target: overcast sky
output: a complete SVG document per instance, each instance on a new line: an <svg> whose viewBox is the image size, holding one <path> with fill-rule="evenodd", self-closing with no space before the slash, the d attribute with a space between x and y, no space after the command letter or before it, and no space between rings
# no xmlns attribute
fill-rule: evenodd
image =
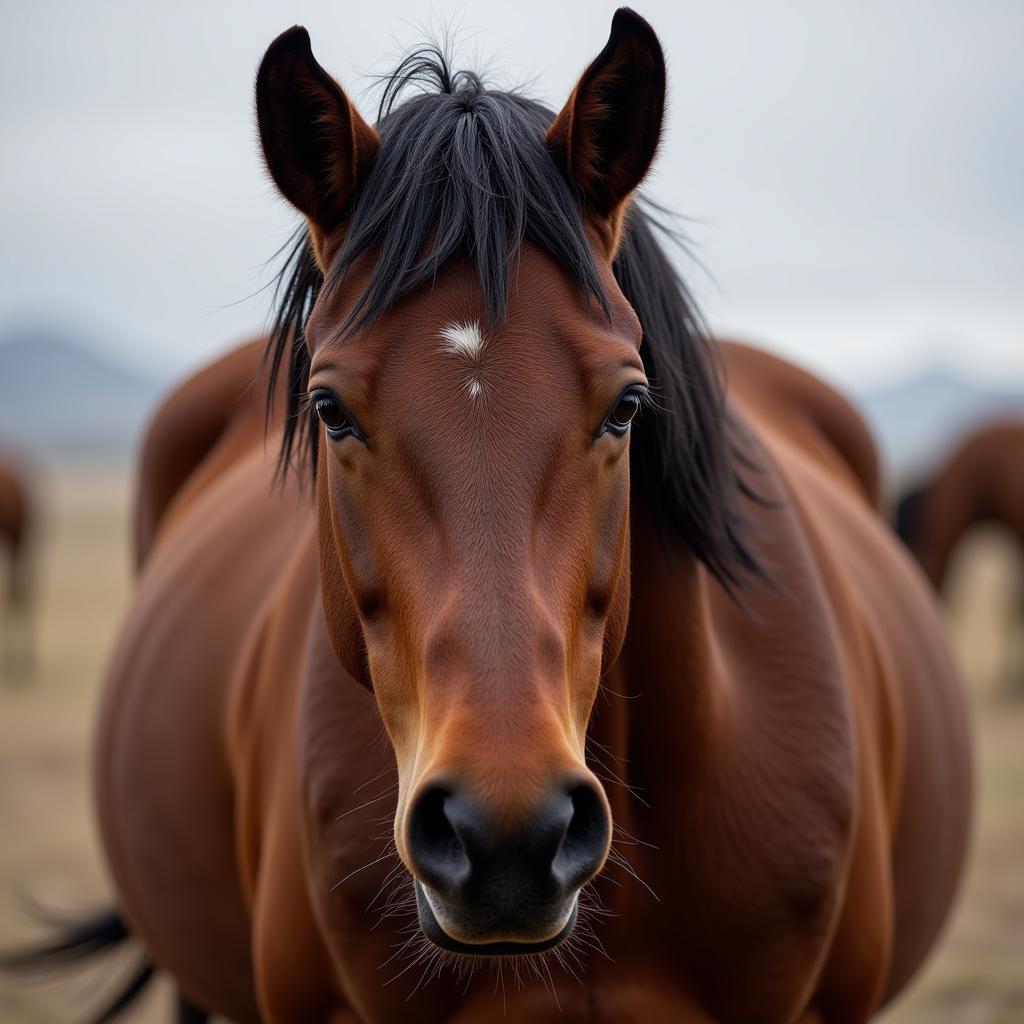
<svg viewBox="0 0 1024 1024"><path fill-rule="evenodd" d="M652 0L637 6L659 33L671 67L666 144L649 185L655 197L688 215L706 272L683 263L714 327L771 345L849 384L871 383L938 361L981 378L1024 385L1024 4L1019 0L765 3L761 0ZM295 220L267 182L258 154L252 115L251 85L261 54L275 35L295 22L308 26L318 58L372 114L369 72L383 70L401 47L422 38L413 21L457 20L469 63L480 53L556 107L606 39L613 3L524 0L432 5L396 0L317 2L88 3L4 0L4 58L0 65L0 211L0 322L38 311L82 325L103 345L144 365L181 370L262 327L268 298L247 298L268 278L261 266L286 237Z"/></svg>

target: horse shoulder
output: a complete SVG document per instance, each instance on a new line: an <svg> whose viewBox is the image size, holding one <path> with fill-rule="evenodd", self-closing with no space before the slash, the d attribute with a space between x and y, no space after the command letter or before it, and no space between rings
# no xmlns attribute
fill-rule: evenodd
<svg viewBox="0 0 1024 1024"><path fill-rule="evenodd" d="M141 567L163 529L172 507L183 500L183 491L194 492L263 438L262 411L264 395L260 385L260 356L264 342L259 338L235 348L185 379L164 399L155 412L144 435L139 461L139 473L134 512L135 563Z"/></svg>
<svg viewBox="0 0 1024 1024"><path fill-rule="evenodd" d="M197 1003L237 1020L257 1020L251 944L252 893L243 876L241 814L258 803L260 778L235 759L231 716L235 692L263 657L257 638L272 638L272 625L283 620L277 606L301 604L301 596L284 598L296 562L314 551L310 502L294 488L272 488L272 458L251 443L247 454L220 468L204 486L165 515L159 538L146 562L106 680L97 741L96 795L101 831L122 909L138 936ZM283 690L287 678L282 672L277 681Z"/></svg>
<svg viewBox="0 0 1024 1024"><path fill-rule="evenodd" d="M962 695L934 597L878 513L877 462L865 426L850 405L807 374L772 357L730 345L726 354L731 396L779 462L828 597L827 604L842 663L857 752L856 795L857 811L845 895L818 994L818 1003L828 1016L863 999L866 1006L886 1001L905 984L932 945L951 900L961 868L970 806L969 748ZM857 492L870 500L849 500Z"/></svg>
<svg viewBox="0 0 1024 1024"><path fill-rule="evenodd" d="M961 865L969 804L969 772L962 700L934 600L878 513L878 462L864 423L847 402L807 374L775 358L737 345L724 346L731 400L763 442L786 481L786 489L824 593L848 704L856 757L854 782L856 813L842 902L814 1003L831 1019L855 1019L900 989L931 946L952 895Z"/></svg>
<svg viewBox="0 0 1024 1024"><path fill-rule="evenodd" d="M811 373L766 352L735 342L722 341L719 346L725 364L729 397L757 420L768 422L785 433L831 469L842 473L860 491L871 506L880 510L882 502L881 470L877 447L864 418L847 398Z"/></svg>

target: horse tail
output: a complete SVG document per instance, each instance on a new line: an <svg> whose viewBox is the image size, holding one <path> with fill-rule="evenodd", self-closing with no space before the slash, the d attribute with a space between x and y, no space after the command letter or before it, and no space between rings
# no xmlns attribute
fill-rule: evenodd
<svg viewBox="0 0 1024 1024"><path fill-rule="evenodd" d="M50 917L49 922L56 926L56 934L49 940L27 948L0 954L0 969L10 973L45 973L78 966L132 942L132 937L121 916L114 910L104 911L86 919L75 921L56 921ZM141 955L127 979L101 1009L88 1018L88 1024L104 1024L115 1019L130 1006L145 988L155 972L155 968L146 955Z"/></svg>

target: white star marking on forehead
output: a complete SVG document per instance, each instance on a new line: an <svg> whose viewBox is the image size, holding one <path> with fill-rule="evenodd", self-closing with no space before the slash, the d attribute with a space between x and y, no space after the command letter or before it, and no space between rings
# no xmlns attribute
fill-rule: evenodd
<svg viewBox="0 0 1024 1024"><path fill-rule="evenodd" d="M440 331L444 350L450 353L464 356L476 362L482 353L485 342L479 323L474 321L466 324L451 323Z"/></svg>
<svg viewBox="0 0 1024 1024"><path fill-rule="evenodd" d="M479 374L486 341L478 321L463 324L453 323L443 328L440 333L443 351L466 359L471 367L471 373L465 384L466 389L471 398L476 398L481 392L482 388Z"/></svg>

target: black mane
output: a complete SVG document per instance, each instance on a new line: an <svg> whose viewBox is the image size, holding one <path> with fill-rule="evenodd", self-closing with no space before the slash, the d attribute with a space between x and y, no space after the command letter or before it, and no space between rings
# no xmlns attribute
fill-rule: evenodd
<svg viewBox="0 0 1024 1024"><path fill-rule="evenodd" d="M427 285L452 258L465 255L474 263L489 320L498 322L505 313L510 262L525 241L545 250L579 286L583 295L607 313L607 301L584 230L580 202L547 151L543 136L555 114L513 91L490 91L476 74L452 71L442 51L429 46L411 53L386 80L378 115L379 151L354 200L344 244L326 280L315 262L306 230L298 231L277 281L275 316L267 350L271 397L286 361L289 385L279 472L285 473L298 453L306 452L315 469L318 432L306 400L309 364L303 329L321 288L336 286L365 252L377 257L371 279L341 328L349 333L369 325L400 297ZM643 326L642 358L659 407L634 423L630 456L635 489L664 533L681 536L712 573L730 589L758 566L744 538L742 458L733 442L716 355L691 298L655 237L654 228L665 230L643 202L633 202L614 267L615 277ZM398 100L412 87L418 92L400 104Z"/></svg>

